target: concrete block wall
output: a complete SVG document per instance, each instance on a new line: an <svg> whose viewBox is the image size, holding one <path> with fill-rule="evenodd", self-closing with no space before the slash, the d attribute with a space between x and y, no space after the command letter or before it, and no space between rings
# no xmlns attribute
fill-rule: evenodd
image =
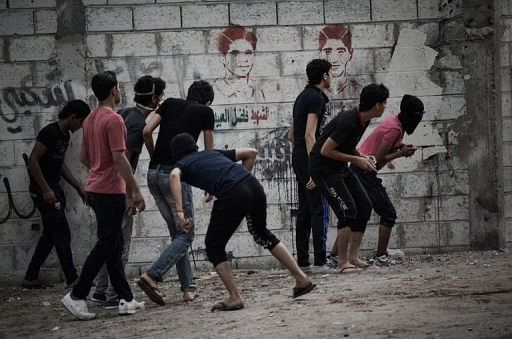
<svg viewBox="0 0 512 339"><path fill-rule="evenodd" d="M391 95L385 117L397 112L402 94L419 95L426 104L426 118L415 134L404 139L420 148L413 158L396 160L396 170L384 170L381 176L395 202L399 217L391 246L413 251L430 251L467 248L470 244L469 190L467 144L467 97L461 53L449 45L449 40L465 39L456 35L462 26L459 0L443 5L435 0L352 0L262 1L93 0L71 1L80 30L62 29L66 1L11 0L0 11L0 70L3 75L0 81L0 156L0 178L9 178L16 207L23 212L31 210L26 173L21 155L30 151L38 131L55 118L58 111L69 98L81 98L95 104L89 85L90 77L100 70L115 70L124 92L122 106L133 104L133 83L143 74L160 75L167 83L166 96L185 97L188 86L196 79L206 79L213 84L215 91L214 109L216 118L215 147L253 146L259 150L255 173L266 189L269 204L268 225L293 250L295 211L297 205L296 190L291 163L291 146L286 138L294 99L305 85L305 65L315 57L330 58L337 70L330 96L329 114L331 118L340 108L356 106L361 87L372 82L382 82L390 88ZM146 179L148 156L144 151L136 175L146 197L148 209L137 217L134 228L129 271L135 274L153 261L169 241L168 231L147 189ZM0 226L1 234L10 235L0 238L1 263L0 280L14 272L20 275L26 267L39 233L30 226L40 222L37 213L27 221L14 214ZM81 265L94 241L94 224L92 213L82 205L74 192L67 188L76 264ZM245 265L266 262L269 254L255 246L243 225L228 246L238 264ZM193 246L197 259L204 260L203 241L211 206L203 203L201 193L196 191L197 238ZM77 161L81 132L73 134L67 164L85 181L85 171ZM326 54L321 41L338 42L347 31L351 34L350 44L339 56ZM375 248L378 217L372 216L363 247L368 250ZM234 53L229 47L237 34L229 24L240 25L237 32L247 37ZM6 189L0 186L0 214L8 210ZM71 57L67 36L76 37L78 54ZM49 272L58 272L58 263L54 259L45 265ZM77 64L70 71L62 55ZM246 76L243 82L233 78L233 73ZM332 226L328 242L332 245L335 230Z"/></svg>

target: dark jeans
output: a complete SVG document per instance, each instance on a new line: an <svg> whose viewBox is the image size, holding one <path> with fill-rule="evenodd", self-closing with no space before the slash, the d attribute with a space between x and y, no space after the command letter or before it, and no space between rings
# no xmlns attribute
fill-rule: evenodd
<svg viewBox="0 0 512 339"><path fill-rule="evenodd" d="M307 190L306 185L310 178L308 170L308 156L306 150L298 149L294 149L292 160L293 169L295 173L298 186L298 192L299 204L296 222L296 244L298 265L302 267L310 266L309 257L309 241L311 233L313 234L314 266L320 266L326 264L326 244L328 219L328 215L325 211L326 207L323 200L321 190L317 188L313 190Z"/></svg>
<svg viewBox="0 0 512 339"><path fill-rule="evenodd" d="M337 228L340 229L349 226L353 232L364 232L371 215L372 205L370 200L364 188L356 175L352 173L345 175L338 172L332 172L331 174L318 176L313 173L313 179L324 193L330 205L338 219L338 223Z"/></svg>
<svg viewBox="0 0 512 339"><path fill-rule="evenodd" d="M385 188L382 184L382 179L378 178L376 173L366 171L352 164L351 168L358 177L361 183L364 187L372 203L374 211L380 216L380 224L389 228L394 227L397 216L395 208Z"/></svg>
<svg viewBox="0 0 512 339"><path fill-rule="evenodd" d="M251 175L228 191L225 195L215 201L211 214L211 217L205 239L206 251L208 258L212 263L215 266L227 260L225 249L227 243L240 224L244 217L246 217L248 229L257 244L271 251L280 241L266 228L266 197L263 188L256 178Z"/></svg>
<svg viewBox="0 0 512 339"><path fill-rule="evenodd" d="M31 193L31 197L39 211L41 215L43 227L43 233L39 239L25 276L25 279L31 281L37 279L42 265L45 261L53 248L55 247L58 258L68 284L74 282L78 277L74 264L70 246L71 236L68 222L65 213L66 200L62 189L58 183L47 182L61 205L60 209L56 209L54 205L46 204L43 199L42 195L35 193Z"/></svg>
<svg viewBox="0 0 512 339"><path fill-rule="evenodd" d="M131 290L125 276L122 261L123 242L122 231L122 221L126 206L126 198L124 194L109 194L87 193L87 200L89 204L93 209L96 216L97 224L97 233L98 241L86 259L80 277L78 284L73 288L72 295L78 299L85 299L89 293L93 282L101 267L106 263L108 272L112 285L120 299L131 301L133 297Z"/></svg>

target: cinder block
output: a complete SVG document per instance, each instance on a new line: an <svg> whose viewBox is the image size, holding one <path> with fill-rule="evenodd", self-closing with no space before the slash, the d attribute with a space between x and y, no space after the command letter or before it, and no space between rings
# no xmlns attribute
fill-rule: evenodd
<svg viewBox="0 0 512 339"><path fill-rule="evenodd" d="M512 218L512 208L509 207L512 206L512 192L508 192L504 194L504 206L507 206L507 208L504 208L504 217L507 218Z"/></svg>
<svg viewBox="0 0 512 339"><path fill-rule="evenodd" d="M512 42L512 18L506 18L501 22L504 24L505 28L501 40L503 42Z"/></svg>
<svg viewBox="0 0 512 339"><path fill-rule="evenodd" d="M36 34L51 34L57 32L57 14L55 10L39 10L35 12L35 30Z"/></svg>
<svg viewBox="0 0 512 339"><path fill-rule="evenodd" d="M507 67L511 66L510 57L511 52L510 51L510 44L508 43L501 43L500 46L500 65L503 67Z"/></svg>
<svg viewBox="0 0 512 339"><path fill-rule="evenodd" d="M512 15L512 2L508 0L504 0L499 2L501 7L501 15L509 16Z"/></svg>
<svg viewBox="0 0 512 339"><path fill-rule="evenodd" d="M130 263L137 263L152 262L159 257L165 248L165 240L161 238L132 238L132 241L130 249Z"/></svg>
<svg viewBox="0 0 512 339"><path fill-rule="evenodd" d="M56 7L56 0L10 0L9 3L9 7L12 8L37 8L52 7Z"/></svg>
<svg viewBox="0 0 512 339"><path fill-rule="evenodd" d="M370 0L350 1L352 0L330 0L325 2L325 22L330 24L333 23L338 23L359 22L370 21Z"/></svg>
<svg viewBox="0 0 512 339"><path fill-rule="evenodd" d="M430 247L438 246L439 241L436 223L398 223L394 228L390 242L390 248Z"/></svg>
<svg viewBox="0 0 512 339"><path fill-rule="evenodd" d="M183 55L204 53L205 49L205 39L202 31L184 30L180 30L182 31L165 32L160 33L161 40L160 55Z"/></svg>
<svg viewBox="0 0 512 339"><path fill-rule="evenodd" d="M395 43L394 28L392 24L362 24L350 26L350 30L352 34L352 48L366 48L389 47L393 47Z"/></svg>
<svg viewBox="0 0 512 339"><path fill-rule="evenodd" d="M512 167L504 167L503 169L504 171L503 175L504 179L504 192L512 192Z"/></svg>
<svg viewBox="0 0 512 339"><path fill-rule="evenodd" d="M502 105L501 110L503 118L504 117L512 117L512 93L510 92L502 92L501 95L501 99Z"/></svg>
<svg viewBox="0 0 512 339"><path fill-rule="evenodd" d="M279 25L295 25L299 22L301 25L312 24L322 24L324 21L324 12L323 3L317 1L313 2L294 1L290 2L278 2L278 11Z"/></svg>
<svg viewBox="0 0 512 339"><path fill-rule="evenodd" d="M153 56L157 55L157 49L155 41L155 33L127 33L125 34L117 33L112 35L113 42L112 51L112 55L113 57L138 56Z"/></svg>
<svg viewBox="0 0 512 339"><path fill-rule="evenodd" d="M503 119L503 123L502 127L503 131L502 136L503 134L503 141L506 142L511 142L512 140L512 118L508 117L504 117Z"/></svg>
<svg viewBox="0 0 512 339"><path fill-rule="evenodd" d="M226 27L229 23L228 4L207 4L205 5L186 5L182 6L182 23L183 27Z"/></svg>
<svg viewBox="0 0 512 339"><path fill-rule="evenodd" d="M86 46L87 56L92 57L106 57L107 55L106 40L106 36L103 34L86 34Z"/></svg>
<svg viewBox="0 0 512 339"><path fill-rule="evenodd" d="M169 237L169 231L167 225L165 221L158 210L156 211L144 212L142 218L140 218L140 228L138 234L138 236L146 238L147 237Z"/></svg>
<svg viewBox="0 0 512 339"><path fill-rule="evenodd" d="M117 31L130 30L133 28L132 15L132 9L128 7L90 7L86 9L86 27L87 31Z"/></svg>
<svg viewBox="0 0 512 339"><path fill-rule="evenodd" d="M437 174L436 180L438 184L437 190L437 194L442 196L459 195L464 195L469 194L469 180L467 171L450 171L448 172L441 172Z"/></svg>
<svg viewBox="0 0 512 339"><path fill-rule="evenodd" d="M15 160L14 159L14 142L10 141L5 141L1 143L0 144L0 166L10 166L14 165Z"/></svg>
<svg viewBox="0 0 512 339"><path fill-rule="evenodd" d="M55 38L52 36L32 36L28 37L11 38L10 53L11 61L36 61L49 60L54 52L55 44Z"/></svg>
<svg viewBox="0 0 512 339"><path fill-rule="evenodd" d="M299 27L270 27L268 28L256 28L256 34L258 40L257 51L286 51L301 50L301 32Z"/></svg>
<svg viewBox="0 0 512 339"><path fill-rule="evenodd" d="M0 246L0 269L3 270L10 270L10 271L14 269L14 247L12 246Z"/></svg>
<svg viewBox="0 0 512 339"><path fill-rule="evenodd" d="M470 242L469 229L470 229L469 224L466 220L462 222L457 222L441 223L439 226L440 242L441 246L469 246Z"/></svg>
<svg viewBox="0 0 512 339"><path fill-rule="evenodd" d="M180 6L138 6L133 9L134 19L134 26L135 30L165 29L170 28L177 28L181 27L181 21Z"/></svg>
<svg viewBox="0 0 512 339"><path fill-rule="evenodd" d="M0 74L2 74L2 88L9 87L21 87L23 80L30 81L32 80L30 66L30 64L24 63L0 63Z"/></svg>
<svg viewBox="0 0 512 339"><path fill-rule="evenodd" d="M506 166L512 166L512 142L504 142L503 145L503 165Z"/></svg>
<svg viewBox="0 0 512 339"><path fill-rule="evenodd" d="M32 230L30 225L33 223L38 223L42 229L42 224L40 218L36 215L37 218L30 220L21 220L12 218L5 222L0 229L1 241L1 245L35 244L40 236L41 232ZM15 201L16 206L21 213L27 213L31 210L33 205L32 200L25 195L17 194ZM21 195L26 200L24 201L19 199ZM30 206L25 202L30 201Z"/></svg>
<svg viewBox="0 0 512 339"><path fill-rule="evenodd" d="M439 203L433 206L433 208L437 208L439 215L439 220L445 221L458 220L469 220L469 205L467 196L449 196L447 197L441 197ZM436 216L433 217L437 218Z"/></svg>
<svg viewBox="0 0 512 339"><path fill-rule="evenodd" d="M105 5L107 4L107 0L82 0L82 2L84 6L97 5Z"/></svg>
<svg viewBox="0 0 512 339"><path fill-rule="evenodd" d="M512 242L512 218L508 218L504 220L504 224L505 242L506 242L510 245Z"/></svg>
<svg viewBox="0 0 512 339"><path fill-rule="evenodd" d="M417 9L415 0L372 0L372 21L387 21L408 20L412 20L417 18Z"/></svg>
<svg viewBox="0 0 512 339"><path fill-rule="evenodd" d="M234 3L230 4L230 22L233 24L247 26L274 25L277 25L276 4L272 2L253 3L249 2L247 3Z"/></svg>
<svg viewBox="0 0 512 339"><path fill-rule="evenodd" d="M155 3L155 0L108 0L108 4L111 5L134 4L151 4Z"/></svg>
<svg viewBox="0 0 512 339"><path fill-rule="evenodd" d="M0 35L17 35L34 34L34 28L33 15L32 11L28 10L9 10L5 11L0 11Z"/></svg>
<svg viewBox="0 0 512 339"><path fill-rule="evenodd" d="M7 8L7 0L0 0L0 8Z"/></svg>

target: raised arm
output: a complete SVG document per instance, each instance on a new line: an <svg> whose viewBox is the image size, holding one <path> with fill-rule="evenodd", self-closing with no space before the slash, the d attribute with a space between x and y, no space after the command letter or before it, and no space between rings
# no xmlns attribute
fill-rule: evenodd
<svg viewBox="0 0 512 339"><path fill-rule="evenodd" d="M238 161L242 161L243 166L245 166L249 172L251 172L254 166L256 157L258 152L256 149L252 148L238 148L236 149L235 150L235 159L238 163Z"/></svg>
<svg viewBox="0 0 512 339"><path fill-rule="evenodd" d="M144 142L150 156L150 158L152 158L154 153L154 147L153 134L154 130L158 127L161 122L162 118L160 117L162 116L155 112L152 118L148 124L144 127L143 132L143 136Z"/></svg>

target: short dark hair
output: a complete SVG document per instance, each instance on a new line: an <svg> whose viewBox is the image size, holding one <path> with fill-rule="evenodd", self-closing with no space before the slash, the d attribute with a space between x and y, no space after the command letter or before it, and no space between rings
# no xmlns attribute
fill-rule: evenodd
<svg viewBox="0 0 512 339"><path fill-rule="evenodd" d="M100 101L107 99L111 92L111 91L118 83L116 75L113 71L104 71L94 75L91 81L91 87L96 97Z"/></svg>
<svg viewBox="0 0 512 339"><path fill-rule="evenodd" d="M155 78L150 75L144 75L135 82L134 89L135 94L134 101L142 105L148 105L151 101L154 96L160 97L162 95L166 85L165 81L160 78ZM153 93L151 94L143 94L145 93Z"/></svg>
<svg viewBox="0 0 512 339"><path fill-rule="evenodd" d="M333 65L328 61L324 59L314 59L308 63L306 67L306 74L308 79L308 83L312 85L316 85L321 82L325 74L329 72Z"/></svg>
<svg viewBox="0 0 512 339"><path fill-rule="evenodd" d="M79 119L84 119L88 116L91 111L91 110L88 104L81 100L76 99L71 101L67 103L59 113L58 115L58 119L61 120L68 118L70 115L74 115Z"/></svg>
<svg viewBox="0 0 512 339"><path fill-rule="evenodd" d="M382 84L372 84L365 86L361 92L360 96L360 100L359 107L360 111L367 111L374 107L377 103L381 103L385 101L389 98L389 91L387 87Z"/></svg>
<svg viewBox="0 0 512 339"><path fill-rule="evenodd" d="M213 102L214 96L214 92L213 88L209 82L202 80L194 81L190 86L188 90L187 96L187 100L192 100L204 105L208 102Z"/></svg>

